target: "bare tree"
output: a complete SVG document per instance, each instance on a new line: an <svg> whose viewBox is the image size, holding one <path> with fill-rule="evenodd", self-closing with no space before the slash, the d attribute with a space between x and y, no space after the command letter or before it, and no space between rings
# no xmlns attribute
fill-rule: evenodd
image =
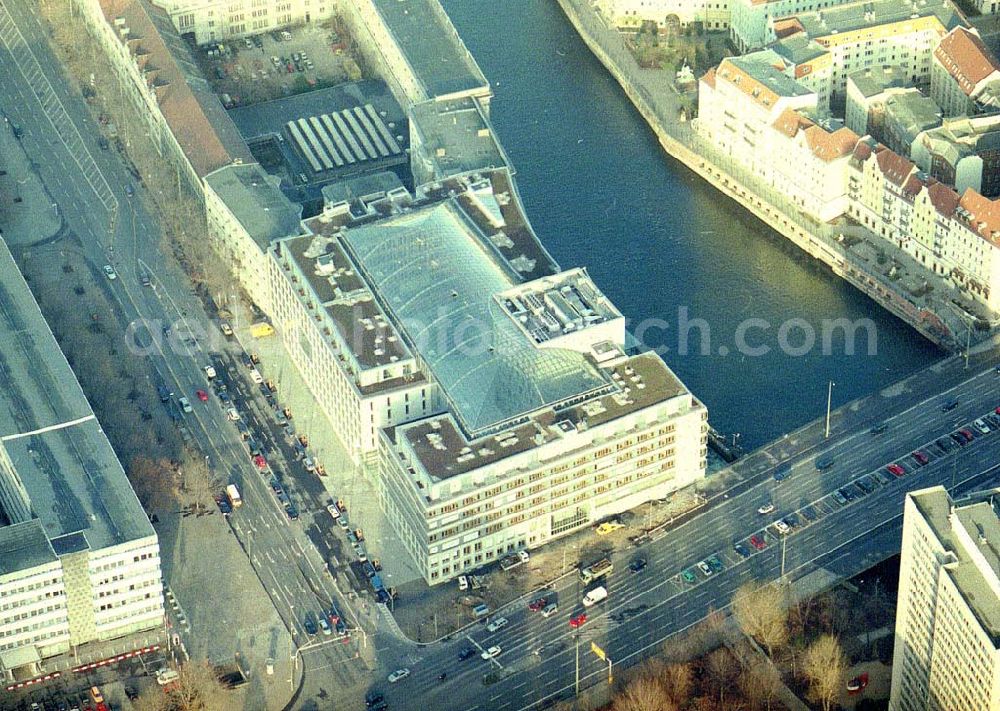
<svg viewBox="0 0 1000 711"><path fill-rule="evenodd" d="M725 692L733 688L739 671L739 663L729 650L724 645L712 651L705 660L704 669L718 695L720 705L725 705Z"/></svg>
<svg viewBox="0 0 1000 711"><path fill-rule="evenodd" d="M230 706L227 691L207 660L188 662L178 669L178 678L162 689L156 686L152 686L136 700L135 707L138 711L224 711Z"/></svg>
<svg viewBox="0 0 1000 711"><path fill-rule="evenodd" d="M212 497L214 492L220 485L204 456L192 449L186 448L180 466L182 474L183 484L185 490L193 501L196 508L206 505Z"/></svg>
<svg viewBox="0 0 1000 711"><path fill-rule="evenodd" d="M627 685L625 689L615 697L612 703L612 711L677 711L678 707L667 694L662 684L657 680L647 675L641 675Z"/></svg>
<svg viewBox="0 0 1000 711"><path fill-rule="evenodd" d="M809 695L812 700L821 704L824 711L830 711L839 692L846 667L846 660L838 640L834 635L824 634L815 640L807 649L803 661L803 673L809 683Z"/></svg>
<svg viewBox="0 0 1000 711"><path fill-rule="evenodd" d="M132 459L128 468L128 477L138 497L144 506L151 510L168 508L173 505L176 488L174 467L169 462L163 459L156 460L146 457L139 456Z"/></svg>
<svg viewBox="0 0 1000 711"><path fill-rule="evenodd" d="M774 582L764 585L751 581L741 586L734 595L732 605L733 613L742 631L765 647L769 656L773 656L773 651L788 642L788 628L784 588Z"/></svg>
<svg viewBox="0 0 1000 711"><path fill-rule="evenodd" d="M780 676L774 665L768 661L762 659L758 661L744 670L739 679L740 687L746 699L754 709L763 709L770 711L772 703L782 682Z"/></svg>
<svg viewBox="0 0 1000 711"><path fill-rule="evenodd" d="M690 696L693 685L693 671L690 665L685 663L676 663L665 666L661 676L664 687L672 701L679 706L685 702Z"/></svg>

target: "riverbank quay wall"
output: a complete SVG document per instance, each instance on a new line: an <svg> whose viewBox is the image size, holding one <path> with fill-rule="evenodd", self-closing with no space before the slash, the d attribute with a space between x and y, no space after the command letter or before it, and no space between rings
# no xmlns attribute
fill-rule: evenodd
<svg viewBox="0 0 1000 711"><path fill-rule="evenodd" d="M781 199L777 194L767 195L746 186L755 179L736 165L723 165L721 160L714 157L715 148L696 134L691 124L678 116L680 102L666 106L650 95L648 89L635 80L634 73L643 71L625 47L618 33L604 26L590 8L581 9L577 4L588 0L557 0L558 4L583 41L614 78L653 131L665 152L812 257L824 263L837 275L917 330L920 334L943 349L953 351L960 346L952 330L938 315L914 302L863 261L852 259L838 242L836 227L811 221L804 217L795 218L779 207ZM613 33L619 44L614 56L597 35L603 31Z"/></svg>

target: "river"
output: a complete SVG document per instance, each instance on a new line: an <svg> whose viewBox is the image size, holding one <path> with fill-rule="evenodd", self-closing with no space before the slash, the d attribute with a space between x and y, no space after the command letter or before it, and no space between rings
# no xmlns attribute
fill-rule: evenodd
<svg viewBox="0 0 1000 711"><path fill-rule="evenodd" d="M757 446L825 413L828 381L834 381L833 406L882 388L931 363L941 352L896 318L879 307L665 155L645 123L613 79L583 44L555 2L547 0L443 0L444 7L495 89L490 118L514 168L527 214L540 238L562 267L584 266L648 345L662 349L665 360L709 409L710 421L724 433L739 432L743 446ZM855 335L854 354L847 353L847 340L834 319L847 319Z"/></svg>

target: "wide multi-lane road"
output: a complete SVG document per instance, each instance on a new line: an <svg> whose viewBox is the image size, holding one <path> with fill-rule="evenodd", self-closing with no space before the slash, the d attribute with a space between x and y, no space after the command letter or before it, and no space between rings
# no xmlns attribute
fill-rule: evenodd
<svg viewBox="0 0 1000 711"><path fill-rule="evenodd" d="M885 415L886 431L873 435L869 427L834 439L793 463L787 477L778 483L771 475L646 545L616 557L614 573L604 581L609 593L608 600L586 610L589 620L576 632L568 626L569 617L584 611L580 600L588 588L573 574L493 614L505 617L509 623L491 635L483 624L474 626L454 639L395 659L386 654L386 673L397 666L408 666L411 676L390 686L384 677L375 684L397 708L436 707L454 709L524 709L558 695L571 695L575 686L578 642L580 686L606 682L608 666L589 651L594 640L616 664L630 664L656 651L665 639L703 619L713 609L726 608L738 586L750 579L773 580L783 575L791 583L824 568L836 578L856 574L897 550L904 493L935 484L970 489L997 481L1000 431L980 432L971 423L1000 406L1000 376L991 367L940 393ZM559 603L559 612L547 619L527 609L526 601L538 595ZM705 576L696 564L716 555L723 568ZM484 662L477 652L496 644L504 651L492 662ZM782 536L772 524L793 514L797 524ZM960 429L969 430L973 440L961 446L950 435ZM630 572L627 565L638 556L648 561L641 573ZM891 463L899 463L906 472L898 478L885 470ZM459 651L471 647L477 654L460 662ZM818 470L815 461L832 458L829 468ZM758 550L749 539L758 535L765 548ZM925 465L912 455L916 450L928 457ZM775 510L763 515L757 509L772 504Z"/></svg>

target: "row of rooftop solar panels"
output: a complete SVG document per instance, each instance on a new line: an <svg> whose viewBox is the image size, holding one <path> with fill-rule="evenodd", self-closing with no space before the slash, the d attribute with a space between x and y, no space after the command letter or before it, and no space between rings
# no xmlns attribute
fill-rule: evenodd
<svg viewBox="0 0 1000 711"><path fill-rule="evenodd" d="M320 172L360 161L371 160L401 153L400 147L372 105L367 103L363 108L359 106L338 112L289 121L286 127L295 144L310 164L314 172Z"/></svg>

